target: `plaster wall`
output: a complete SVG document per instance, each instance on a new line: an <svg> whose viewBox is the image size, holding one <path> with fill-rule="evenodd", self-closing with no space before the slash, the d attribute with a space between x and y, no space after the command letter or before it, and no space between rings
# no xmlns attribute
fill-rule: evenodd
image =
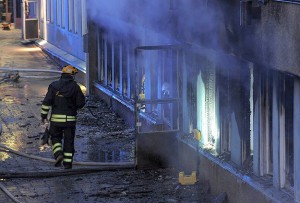
<svg viewBox="0 0 300 203"><path fill-rule="evenodd" d="M179 169L187 174L197 170L197 157L199 160L198 173L198 181L203 182L208 182L210 187L210 191L213 195L217 195L224 192L227 194L227 203L234 203L238 202L249 203L257 202L262 203L279 202L277 203L290 202L294 202L293 198L286 194L281 191L276 190L272 185L257 179L256 177L239 173L239 171L235 169L226 163L218 160L208 153L202 152L196 153L196 149L180 138L178 141L178 157Z"/></svg>
<svg viewBox="0 0 300 203"><path fill-rule="evenodd" d="M246 53L244 52L243 58L245 58L256 63L261 64L266 67L276 69L294 74L300 76L300 56L299 58L300 50L299 42L300 38L300 23L299 19L300 15L300 5L278 2L269 1L269 3L261 7L260 8L260 14L258 19L252 21L250 25L245 25L241 37L243 46L245 50L251 50L254 57L253 58Z"/></svg>
<svg viewBox="0 0 300 203"><path fill-rule="evenodd" d="M47 24L47 41L53 45L66 52L80 59L81 60L85 60L85 54L83 50L84 49L83 38L82 36L69 32L66 30L56 26L54 24L48 23Z"/></svg>

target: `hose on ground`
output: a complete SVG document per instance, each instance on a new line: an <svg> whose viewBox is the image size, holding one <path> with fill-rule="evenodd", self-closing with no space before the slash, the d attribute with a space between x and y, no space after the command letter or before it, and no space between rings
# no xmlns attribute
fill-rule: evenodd
<svg viewBox="0 0 300 203"><path fill-rule="evenodd" d="M70 175L74 175L91 173L95 173L101 171L105 171L109 170L110 171L114 170L127 169L133 169L134 167L134 163L132 162L77 162L73 162L74 165L95 166L98 166L95 168L83 168L66 170L50 171L38 172L34 171L30 172L10 172L0 173L0 179L23 178L46 178L63 176ZM14 150L2 144L0 144L0 151L3 151L7 153L12 153L25 157L54 163L54 159L45 158L37 156L31 155ZM0 189L16 203L22 203L14 197L0 182Z"/></svg>
<svg viewBox="0 0 300 203"><path fill-rule="evenodd" d="M0 183L0 187L3 192L16 203L22 203L14 197L4 186L4 185Z"/></svg>
<svg viewBox="0 0 300 203"><path fill-rule="evenodd" d="M27 72L25 73L32 72L38 72L49 73L58 74L60 75L48 76L42 76L26 75L18 76L24 78L41 79L55 79L60 77L61 71L55 70L39 69L26 69L18 68L20 69L12 68L0 68L0 72L18 72L16 73L23 72Z"/></svg>
<svg viewBox="0 0 300 203"><path fill-rule="evenodd" d="M0 178L3 179L23 178L47 178L64 176L73 175L96 173L102 171L114 171L128 169L133 169L134 167L135 166L131 166L127 165L129 166L105 166L89 168L63 169L52 170L44 171L40 171L20 172L10 172L0 173Z"/></svg>
<svg viewBox="0 0 300 203"><path fill-rule="evenodd" d="M26 69L18 68L20 69L12 68L0 68L0 71L9 71L13 72L11 71L26 72L43 72L52 73L56 73L61 74L61 71L57 70L53 70L41 69Z"/></svg>
<svg viewBox="0 0 300 203"><path fill-rule="evenodd" d="M91 166L127 166L132 166L134 165L133 162L73 162L74 165ZM55 160L47 158L37 156L33 155L29 155L25 153L14 150L2 144L0 144L0 150L1 148L7 151L8 152L13 153L21 156L33 159L44 161L54 163L55 161Z"/></svg>
<svg viewBox="0 0 300 203"><path fill-rule="evenodd" d="M61 77L59 76L21 76L21 78L25 78L40 79L56 79Z"/></svg>

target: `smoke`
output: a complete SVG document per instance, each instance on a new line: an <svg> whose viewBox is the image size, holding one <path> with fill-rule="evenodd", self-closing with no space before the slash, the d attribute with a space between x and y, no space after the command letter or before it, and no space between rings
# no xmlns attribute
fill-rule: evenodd
<svg viewBox="0 0 300 203"><path fill-rule="evenodd" d="M181 42L193 43L202 46L212 47L216 49L220 47L221 36L224 32L225 28L223 15L219 8L216 4L223 4L219 1L205 0L89 0L87 7L88 14L90 19L107 32L109 36L114 36L115 38L132 40L135 44L138 42L140 46L152 45L177 44ZM149 54L144 68L153 71L147 76L154 77L145 79L151 81L156 81L157 75L155 74L156 68L151 68L163 64L155 60L151 60L151 54ZM167 81L162 81L162 93L169 96L177 87ZM163 152L168 157L173 157L172 152ZM172 73L172 67L167 65L163 68L169 68L168 73ZM174 60L170 59L165 56L164 64L168 60L173 62ZM154 84L153 89L157 88L157 84ZM149 93L146 86L145 94ZM167 57L173 57L176 55L171 55ZM194 64L190 68L195 68ZM188 83L193 82L188 79ZM148 151L151 151L151 147L149 147ZM154 153L155 155L155 149L152 149Z"/></svg>
<svg viewBox="0 0 300 203"><path fill-rule="evenodd" d="M160 26L160 20L164 18L164 11L168 10L168 1L154 0L149 1L141 0L90 0L87 6L88 13L92 20L96 23L102 28L106 30L109 34L120 35L124 38L124 36L134 36L138 38L142 37L146 32L152 32L151 28Z"/></svg>
<svg viewBox="0 0 300 203"><path fill-rule="evenodd" d="M219 22L221 17L215 6L208 6L207 1L183 0L176 1L172 0L89 0L87 6L89 17L102 28L106 30L111 35L122 35L122 38L129 36L141 40L143 44L150 43L173 43L180 38L184 38L190 41L200 40L200 41L211 44L216 44L218 41L216 36L220 27Z"/></svg>

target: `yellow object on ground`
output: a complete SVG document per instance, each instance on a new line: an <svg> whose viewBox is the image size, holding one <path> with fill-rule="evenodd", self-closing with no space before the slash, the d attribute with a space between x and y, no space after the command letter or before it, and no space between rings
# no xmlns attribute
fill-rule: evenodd
<svg viewBox="0 0 300 203"><path fill-rule="evenodd" d="M183 185L192 185L196 183L197 182L196 171L194 171L190 174L192 175L185 175L185 173L184 172L180 172L179 175L179 183Z"/></svg>
<svg viewBox="0 0 300 203"><path fill-rule="evenodd" d="M194 138L198 140L198 142L201 138L201 133L198 129L194 129L193 131L194 135Z"/></svg>

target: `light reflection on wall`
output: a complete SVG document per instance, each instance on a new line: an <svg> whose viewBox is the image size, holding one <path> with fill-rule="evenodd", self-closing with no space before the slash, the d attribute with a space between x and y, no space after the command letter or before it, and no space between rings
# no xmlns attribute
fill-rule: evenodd
<svg viewBox="0 0 300 203"><path fill-rule="evenodd" d="M210 68L206 74L200 73L197 79L197 128L201 131L202 137L200 141L204 148L216 150L216 144L219 138L218 137L219 133L219 129L217 121L216 108L216 101L215 72L214 68Z"/></svg>
<svg viewBox="0 0 300 203"><path fill-rule="evenodd" d="M203 115L206 115L205 104L205 97L206 93L204 81L203 82L201 71L197 79L197 128L200 129L202 136L201 141L204 145L208 143L208 138L207 133L208 135L207 124L207 117Z"/></svg>

